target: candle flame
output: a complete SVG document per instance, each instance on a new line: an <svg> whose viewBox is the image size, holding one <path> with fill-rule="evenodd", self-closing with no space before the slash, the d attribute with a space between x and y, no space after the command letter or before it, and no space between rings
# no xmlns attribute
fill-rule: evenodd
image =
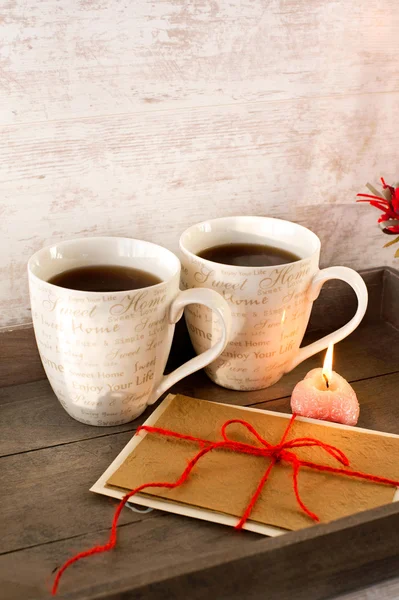
<svg viewBox="0 0 399 600"><path fill-rule="evenodd" d="M284 309L282 314L281 321L281 325L284 325L286 317L286 310Z"/></svg>
<svg viewBox="0 0 399 600"><path fill-rule="evenodd" d="M327 387L331 384L332 378L333 353L333 343L330 343L327 350L323 366L322 373L324 379L325 379Z"/></svg>

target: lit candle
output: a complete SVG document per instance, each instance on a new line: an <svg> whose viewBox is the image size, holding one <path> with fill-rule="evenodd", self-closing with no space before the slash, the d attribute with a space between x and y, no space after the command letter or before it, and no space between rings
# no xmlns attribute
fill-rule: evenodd
<svg viewBox="0 0 399 600"><path fill-rule="evenodd" d="M356 425L359 415L359 405L355 391L344 378L332 370L333 354L333 345L329 344L323 367L311 370L294 388L291 398L291 404L292 412L302 416L342 423L349 425Z"/></svg>

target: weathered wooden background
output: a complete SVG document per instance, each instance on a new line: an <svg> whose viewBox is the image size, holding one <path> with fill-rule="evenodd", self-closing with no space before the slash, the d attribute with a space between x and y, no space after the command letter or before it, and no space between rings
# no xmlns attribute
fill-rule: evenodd
<svg viewBox="0 0 399 600"><path fill-rule="evenodd" d="M312 227L323 240L322 264L344 264L359 268L394 263L392 249L383 250L384 237L376 227L377 210L355 204L355 195L368 180L399 179L397 168L399 104L398 51L399 10L393 0L83 0L0 0L0 327L30 322L25 271L29 255L44 245L63 238L106 234L142 237L176 249L179 232L192 223L210 217L243 213L284 217Z"/></svg>

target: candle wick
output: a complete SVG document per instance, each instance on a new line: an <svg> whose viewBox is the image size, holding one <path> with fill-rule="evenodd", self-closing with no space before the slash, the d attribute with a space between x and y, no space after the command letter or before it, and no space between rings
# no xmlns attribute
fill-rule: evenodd
<svg viewBox="0 0 399 600"><path fill-rule="evenodd" d="M325 373L323 373L323 378L325 379L327 390L329 387L329 382L327 377Z"/></svg>

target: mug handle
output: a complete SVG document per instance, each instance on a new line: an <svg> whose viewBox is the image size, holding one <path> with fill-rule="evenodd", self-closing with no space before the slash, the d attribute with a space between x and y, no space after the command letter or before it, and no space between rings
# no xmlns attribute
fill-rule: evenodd
<svg viewBox="0 0 399 600"><path fill-rule="evenodd" d="M311 356L327 348L330 343L337 343L354 331L361 321L366 311L368 300L368 293L366 285L360 275L355 271L349 268L340 266L326 268L319 271L314 277L308 289L307 298L312 302L316 300L324 283L331 279L337 279L345 281L352 287L356 294L358 302L358 307L356 312L352 319L346 324L337 330L325 336L319 340L300 349L284 372L289 372L302 362Z"/></svg>
<svg viewBox="0 0 399 600"><path fill-rule="evenodd" d="M153 394L148 404L152 404L168 389L183 378L206 366L215 360L224 350L229 340L231 325L231 314L229 306L223 297L215 291L205 288L193 288L179 292L171 304L169 311L169 323L174 324L178 322L182 316L185 306L195 303L204 305L215 312L222 330L220 339L209 349L188 361L163 378Z"/></svg>

